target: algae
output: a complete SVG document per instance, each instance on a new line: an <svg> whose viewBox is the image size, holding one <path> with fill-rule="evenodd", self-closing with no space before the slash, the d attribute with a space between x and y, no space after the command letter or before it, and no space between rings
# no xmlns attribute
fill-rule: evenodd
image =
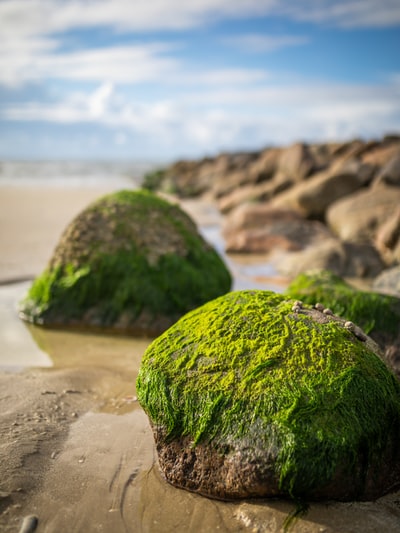
<svg viewBox="0 0 400 533"><path fill-rule="evenodd" d="M143 178L142 187L147 190L155 192L161 189L167 174L166 169L161 168L146 173Z"/></svg>
<svg viewBox="0 0 400 533"><path fill-rule="evenodd" d="M307 303L312 304L319 302L330 309L336 314L346 318L360 326L366 333L372 335L377 332L395 335L400 331L400 299L394 296L381 294L375 292L358 290L330 271L323 270L314 272L300 274L291 283L285 293L289 298L298 298Z"/></svg>
<svg viewBox="0 0 400 533"><path fill-rule="evenodd" d="M260 452L273 457L281 492L294 498L304 498L316 488L327 485L342 464L356 471L360 453L365 459L366 469L371 462L378 464L388 442L396 442L400 435L400 384L379 358L338 322L318 323L305 314L292 312L293 301L269 291L237 291L218 298L188 313L149 346L143 357L137 381L138 399L154 425L164 429L169 439L190 436L194 445L205 442L216 446L221 450L231 450L241 446L252 459Z"/></svg>
<svg viewBox="0 0 400 533"><path fill-rule="evenodd" d="M228 291L231 285L231 276L217 252L200 236L193 221L178 207L146 191L121 191L104 197L93 203L72 222L65 231L46 270L33 283L20 308L23 318L38 323L53 323L93 321L103 326L111 326L124 314L132 321L144 312L152 316L167 316L171 324L186 312Z"/></svg>

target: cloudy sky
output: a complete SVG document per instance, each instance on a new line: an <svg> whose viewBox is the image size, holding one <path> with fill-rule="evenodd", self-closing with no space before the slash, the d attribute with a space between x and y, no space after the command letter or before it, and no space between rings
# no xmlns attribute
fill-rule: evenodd
<svg viewBox="0 0 400 533"><path fill-rule="evenodd" d="M140 0L0 0L0 158L174 159L180 157L196 157L228 150L257 149L270 144L288 144L296 140L313 141L379 137L388 132L400 132L400 0Z"/></svg>

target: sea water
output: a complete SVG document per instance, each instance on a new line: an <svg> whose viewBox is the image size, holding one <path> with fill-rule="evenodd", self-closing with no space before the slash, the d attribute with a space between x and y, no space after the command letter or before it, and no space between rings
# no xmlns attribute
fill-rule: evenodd
<svg viewBox="0 0 400 533"><path fill-rule="evenodd" d="M0 185L30 186L35 185L47 185L68 187L116 185L114 186L139 186L146 172L159 168L162 164L151 161L58 161L54 160L50 161L31 160L27 161L9 160L2 160L0 164Z"/></svg>

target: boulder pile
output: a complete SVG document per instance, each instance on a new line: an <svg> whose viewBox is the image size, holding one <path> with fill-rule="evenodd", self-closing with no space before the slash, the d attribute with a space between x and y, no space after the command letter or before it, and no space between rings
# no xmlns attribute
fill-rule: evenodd
<svg viewBox="0 0 400 533"><path fill-rule="evenodd" d="M329 269L341 276L360 278L375 278L382 270L400 264L400 136L389 135L378 141L355 140L345 143L312 144L298 143L288 147L272 147L258 152L225 154L199 161L181 161L145 177L143 186L171 192L182 197L207 195L225 216L224 231L227 253L271 253L277 269L283 275L294 276L311 268Z"/></svg>

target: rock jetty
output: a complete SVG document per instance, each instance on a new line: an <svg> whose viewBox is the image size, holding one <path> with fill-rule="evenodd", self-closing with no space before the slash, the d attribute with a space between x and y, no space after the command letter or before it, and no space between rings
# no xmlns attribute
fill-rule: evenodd
<svg viewBox="0 0 400 533"><path fill-rule="evenodd" d="M33 283L26 297L20 304L20 314L22 318L40 325L108 330L114 332L155 335L161 333L186 312L230 290L232 277L219 255L200 235L193 220L179 207L147 191L132 191L126 190L111 194L99 199L77 216L65 230L46 269Z"/></svg>
<svg viewBox="0 0 400 533"><path fill-rule="evenodd" d="M225 154L197 161L179 161L169 167L147 175L144 180L145 187L167 191L182 197L205 196L213 202L224 216L224 234L227 251L233 253L268 253L280 274L294 276L310 268L329 269L341 276L372 279L385 269L400 264L400 136L388 135L382 139L371 141L355 140L343 143L310 144L297 143L287 147L269 147L257 152Z"/></svg>

